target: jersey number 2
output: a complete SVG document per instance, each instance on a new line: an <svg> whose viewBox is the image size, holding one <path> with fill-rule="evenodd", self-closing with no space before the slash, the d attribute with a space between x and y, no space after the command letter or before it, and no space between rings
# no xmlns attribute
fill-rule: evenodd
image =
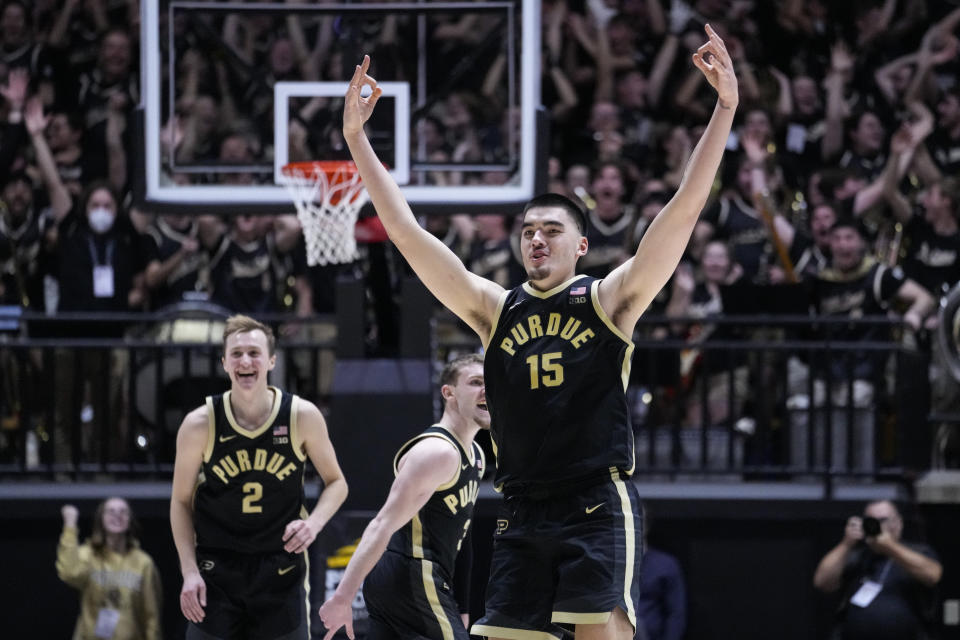
<svg viewBox="0 0 960 640"><path fill-rule="evenodd" d="M555 387L561 385L564 379L563 366L556 361L562 356L562 352L553 352L542 354L529 356L526 361L530 369L530 381L531 389L538 389L541 385L545 387Z"/></svg>
<svg viewBox="0 0 960 640"><path fill-rule="evenodd" d="M261 483L257 482L248 482L243 485L242 489L245 496L242 502L242 513L262 513L262 507L256 503L262 498L263 490Z"/></svg>

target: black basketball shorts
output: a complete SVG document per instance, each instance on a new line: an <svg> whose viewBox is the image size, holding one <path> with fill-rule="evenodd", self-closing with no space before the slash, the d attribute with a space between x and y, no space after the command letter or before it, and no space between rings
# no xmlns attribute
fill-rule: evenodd
<svg viewBox="0 0 960 640"><path fill-rule="evenodd" d="M469 635L461 619L458 604L453 595L453 582L436 564L426 560L412 558L387 550L364 581L363 593L370 618L370 638L387 639L469 640Z"/></svg>
<svg viewBox="0 0 960 640"><path fill-rule="evenodd" d="M309 640L308 562L306 553L292 554L283 551L270 554L243 554L220 550L198 551L197 560L207 591L207 603L204 620L200 624L188 623L186 640Z"/></svg>
<svg viewBox="0 0 960 640"><path fill-rule="evenodd" d="M505 500L498 518L486 598L485 615L471 627L473 635L538 640L565 637L564 627L579 624L605 624L614 608L623 608L635 630L639 590L639 568L642 551L642 521L640 500L635 485L612 468L608 479L572 493L540 499L513 496Z"/></svg>

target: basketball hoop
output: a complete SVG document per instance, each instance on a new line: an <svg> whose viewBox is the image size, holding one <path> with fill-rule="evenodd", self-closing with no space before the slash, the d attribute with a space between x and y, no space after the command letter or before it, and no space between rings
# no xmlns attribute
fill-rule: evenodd
<svg viewBox="0 0 960 640"><path fill-rule="evenodd" d="M369 199L356 166L352 161L308 161L286 164L282 170L282 183L287 189L296 207L305 240L307 261L310 266L347 263L357 259L355 228L359 210Z"/></svg>

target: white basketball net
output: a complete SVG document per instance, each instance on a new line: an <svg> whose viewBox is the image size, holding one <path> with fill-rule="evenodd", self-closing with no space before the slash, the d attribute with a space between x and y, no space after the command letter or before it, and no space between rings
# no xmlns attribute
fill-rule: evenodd
<svg viewBox="0 0 960 640"><path fill-rule="evenodd" d="M296 166L284 167L282 182L290 194L296 207L305 240L308 266L353 262L358 256L355 237L355 226L360 208L368 201L369 197L361 182L359 173L340 166L328 175L323 165L318 163L307 169Z"/></svg>

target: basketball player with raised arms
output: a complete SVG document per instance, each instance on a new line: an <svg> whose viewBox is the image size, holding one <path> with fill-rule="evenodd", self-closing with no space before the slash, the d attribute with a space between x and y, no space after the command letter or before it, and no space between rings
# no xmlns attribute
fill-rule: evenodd
<svg viewBox="0 0 960 640"><path fill-rule="evenodd" d="M231 316L225 324L222 364L232 383L229 392L207 398L205 404L186 415L178 433L170 512L171 525L183 577L180 606L188 622L186 640L222 640L242 638L253 640L309 640L309 620L307 548L347 497L347 486L328 435L326 424L316 405L267 384L267 374L276 366L275 341L271 328L247 316ZM303 472L308 457L325 485L312 512L308 513L304 505Z"/></svg>
<svg viewBox="0 0 960 640"><path fill-rule="evenodd" d="M727 142L739 96L732 61L720 37L707 25L707 41L693 55L693 62L718 93L716 108L686 167L680 187L647 230L635 254L601 280L576 275L577 260L588 251L582 213L570 200L551 194L536 197L525 206L519 243L528 281L511 291L471 273L443 243L419 226L397 185L377 158L363 130L382 92L368 73L370 58L357 67L346 94L343 128L346 141L379 216L394 243L432 294L477 332L485 349L485 382L497 468L494 483L505 497L497 525L484 616L470 628L473 635L510 639L562 638L564 625L574 625L576 639L630 640L635 634L641 540L641 520L637 490L629 479L634 467L633 438L625 392L633 346L631 339L636 321L674 272L708 197ZM360 94L365 84L373 90L366 98Z"/></svg>
<svg viewBox="0 0 960 640"><path fill-rule="evenodd" d="M367 527L334 594L318 611L328 631L323 640L330 640L342 625L349 638L354 639L352 603L362 582L364 598L371 619L366 640L390 640L396 638L422 638L430 640L468 640L469 636L453 593L455 560L469 529L485 464L483 451L473 439L480 429L489 429L490 417L486 406L482 356L474 354L454 359L445 366L440 379L444 410L440 420L402 446L394 458L395 479L383 507Z"/></svg>

